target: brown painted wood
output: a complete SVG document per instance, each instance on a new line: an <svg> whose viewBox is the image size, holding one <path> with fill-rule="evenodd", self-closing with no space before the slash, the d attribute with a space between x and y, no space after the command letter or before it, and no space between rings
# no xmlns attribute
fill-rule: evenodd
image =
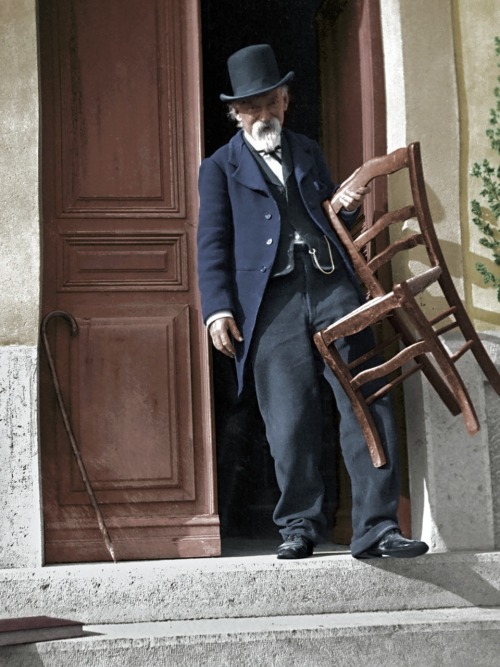
<svg viewBox="0 0 500 667"><path fill-rule="evenodd" d="M375 0L326 0L318 16L318 30L320 50L321 116L322 146L336 183L345 180L358 167L372 157L386 153L385 95L383 57L379 2ZM377 188L365 199L364 210L365 217L371 221L376 211L384 211L387 207L387 194L383 184L377 184Z"/></svg>
<svg viewBox="0 0 500 667"><path fill-rule="evenodd" d="M317 20L320 55L320 82L321 144L336 183L345 180L352 172L369 159L386 153L385 96L382 38L380 20L380 9L378 0L325 0L318 13ZM350 523L351 507L349 479L341 461L338 473L339 487L339 502L333 539L340 543L349 543L352 531ZM363 210L365 221L371 224L387 211L387 189L385 183L376 183L371 193L365 199ZM400 503L400 522L404 534L409 535L411 523L409 508L408 471L406 448L402 446L402 493ZM402 442L405 442L404 411L402 395L400 392L395 402L397 420ZM380 279L388 287L393 283L388 270Z"/></svg>
<svg viewBox="0 0 500 667"><path fill-rule="evenodd" d="M57 370L77 441L119 560L219 555L220 549L219 526L215 498L207 340L200 316L196 287L195 238L197 211L197 172L201 154L199 11L197 0L43 0L39 1L43 116L42 135L44 255L43 284L43 315L55 309L71 312L79 324L79 335L71 339L63 322L54 322L49 333ZM44 362L41 369L41 421L45 554L48 563L104 560L109 559L58 413L52 383Z"/></svg>
<svg viewBox="0 0 500 667"><path fill-rule="evenodd" d="M371 159L358 169L352 179L337 192L331 202L325 200L324 209L332 226L348 253L358 277L373 298L343 318L314 335L318 349L349 396L372 457L373 465L378 467L383 459L383 446L368 407L373 401L400 385L415 372L422 372L453 415L462 414L468 432L472 435L478 432L480 424L469 394L455 363L470 349L496 391L500 394L500 377L472 325L454 285L441 250L428 203L419 142L414 142L387 155ZM385 178L398 170L411 191L411 203L395 211L388 212L364 233L354 239L336 214L340 209L341 190L356 183L360 186L371 184L374 178ZM387 360L367 370L358 370L367 359L374 356L385 343L379 343L375 349L345 364L334 345L336 341L384 321L394 330L386 344L391 344L395 334L403 346ZM385 290L378 277L379 270L401 251L407 252L416 249L421 272ZM428 320L417 301L431 285L440 287L447 306L444 311ZM363 244L370 243L374 234L383 234L391 226L391 244L367 261ZM458 328L464 339L462 348L452 355L440 339L440 334ZM369 396L360 389L375 378L384 378L384 384ZM409 218L417 223L418 231L399 239ZM403 512L407 509L404 502L400 505Z"/></svg>

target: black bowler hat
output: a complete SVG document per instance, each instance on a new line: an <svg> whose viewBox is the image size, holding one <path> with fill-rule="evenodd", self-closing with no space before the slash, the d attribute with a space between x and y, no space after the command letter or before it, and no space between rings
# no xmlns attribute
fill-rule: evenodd
<svg viewBox="0 0 500 667"><path fill-rule="evenodd" d="M295 73L291 70L285 77L281 78L274 53L270 45L266 44L259 44L246 47L234 53L228 58L227 65L233 91L233 95L220 94L220 99L227 102L239 100L266 93L287 83L293 79Z"/></svg>

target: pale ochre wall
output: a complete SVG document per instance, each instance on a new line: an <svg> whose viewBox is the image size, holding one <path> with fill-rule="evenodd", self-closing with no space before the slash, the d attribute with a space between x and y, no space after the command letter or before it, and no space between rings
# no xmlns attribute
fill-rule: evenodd
<svg viewBox="0 0 500 667"><path fill-rule="evenodd" d="M484 287L474 267L477 254L488 259L488 252L478 243L479 233L471 224L470 199L478 194L478 181L467 176L472 163L491 154L485 134L497 72L493 39L500 32L500 2L493 0L380 0L385 52L388 142L389 150L417 139L421 142L426 176L435 221L445 254L460 293L464 295L469 312L480 329L498 328L498 304L493 290ZM1 38L0 45L0 221L0 345L35 345L38 336L40 249L39 179L39 114L35 0L0 0ZM398 183L391 188L391 197L398 198ZM431 299L428 308L439 308L439 302Z"/></svg>
<svg viewBox="0 0 500 667"><path fill-rule="evenodd" d="M40 241L38 152L39 136L38 130L39 116L36 20L35 0L0 0L0 22L1 28L0 51L0 296L0 345L35 345L38 340L39 296Z"/></svg>
<svg viewBox="0 0 500 667"><path fill-rule="evenodd" d="M498 166L499 154L492 150L485 134L489 119L491 108L495 106L494 88L500 84L497 79L500 71L496 64L500 60L495 54L495 36L500 36L500 3L496 0L455 0L452 4L453 10L460 122L461 158L461 196L460 200L462 231L464 241L463 256L466 304L470 314L474 317L477 327L481 329L500 328L500 303L496 300L495 290L485 286L475 267L476 260L483 261L495 274L500 275L500 267L494 267L491 253L479 243L481 232L473 225L469 202L474 198L483 201L479 194L481 187L480 179L470 177L470 170L474 162L480 162L487 157L493 165Z"/></svg>
<svg viewBox="0 0 500 667"><path fill-rule="evenodd" d="M471 223L470 200L478 194L479 183L468 175L473 162L492 155L485 134L498 73L494 51L494 35L500 33L500 2L493 0L380 0L384 53L387 112L387 146L391 150L417 140L421 143L423 163L431 210L443 251L459 294L463 297L469 314L479 330L492 330L500 327L499 305L494 290L482 285L482 279L474 267L477 254L488 259L488 252L478 242L479 232ZM389 196L393 205L405 205L405 186L395 177L389 184ZM444 305L435 288L422 304L430 315L442 310ZM399 265L396 277L404 278L418 271L418 266L405 260Z"/></svg>
<svg viewBox="0 0 500 667"><path fill-rule="evenodd" d="M459 133L457 94L453 42L453 27L451 7L449 0L380 0L383 41L387 116L387 147L390 151L415 141L420 142L429 203L440 242L459 294L464 292L461 262L461 245L459 215ZM399 174L389 180L389 197L391 206L400 207L409 203L409 188L406 175ZM430 316L436 314L445 308L439 289L434 287L427 291L422 305ZM407 257L401 257L395 272L395 279L403 279L421 271L421 265Z"/></svg>

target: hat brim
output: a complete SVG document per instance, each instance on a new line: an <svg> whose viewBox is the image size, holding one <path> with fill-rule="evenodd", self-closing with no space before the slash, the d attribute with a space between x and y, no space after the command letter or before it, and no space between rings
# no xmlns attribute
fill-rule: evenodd
<svg viewBox="0 0 500 667"><path fill-rule="evenodd" d="M290 71L286 76L277 83L269 87L268 87L246 91L244 94L239 94L235 96L231 96L223 94L220 94L220 100L224 102L228 102L237 101L265 94L282 86L293 80L294 76L294 72Z"/></svg>

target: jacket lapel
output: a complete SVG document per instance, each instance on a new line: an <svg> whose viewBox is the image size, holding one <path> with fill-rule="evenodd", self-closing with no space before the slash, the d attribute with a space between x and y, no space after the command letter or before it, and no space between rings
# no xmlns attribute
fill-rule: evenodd
<svg viewBox="0 0 500 667"><path fill-rule="evenodd" d="M241 131L231 139L229 143L229 152L228 161L235 169L232 176L237 182L250 189L255 190L269 192L265 179L254 158L245 143L243 138L242 131Z"/></svg>
<svg viewBox="0 0 500 667"><path fill-rule="evenodd" d="M314 167L314 158L310 151L293 133L283 130L286 136L292 156L295 176L301 193L303 192L302 182ZM321 213L318 209L309 210L306 202L304 202L309 211L310 216L324 233L331 237L332 231L331 227L325 215Z"/></svg>
<svg viewBox="0 0 500 667"><path fill-rule="evenodd" d="M229 150L228 161L234 168L232 176L238 183L250 189L258 191L263 191L270 194L270 191L263 174L257 163L243 139L243 131L241 130L229 141ZM291 154L295 176L300 187L301 183L313 168L314 164L312 155L295 136L293 133L283 129Z"/></svg>
<svg viewBox="0 0 500 667"><path fill-rule="evenodd" d="M294 134L284 129L283 131L286 137L291 153L294 169L295 177L299 185L302 181L312 169L314 165L312 156L308 150L304 148L303 144L297 140Z"/></svg>

